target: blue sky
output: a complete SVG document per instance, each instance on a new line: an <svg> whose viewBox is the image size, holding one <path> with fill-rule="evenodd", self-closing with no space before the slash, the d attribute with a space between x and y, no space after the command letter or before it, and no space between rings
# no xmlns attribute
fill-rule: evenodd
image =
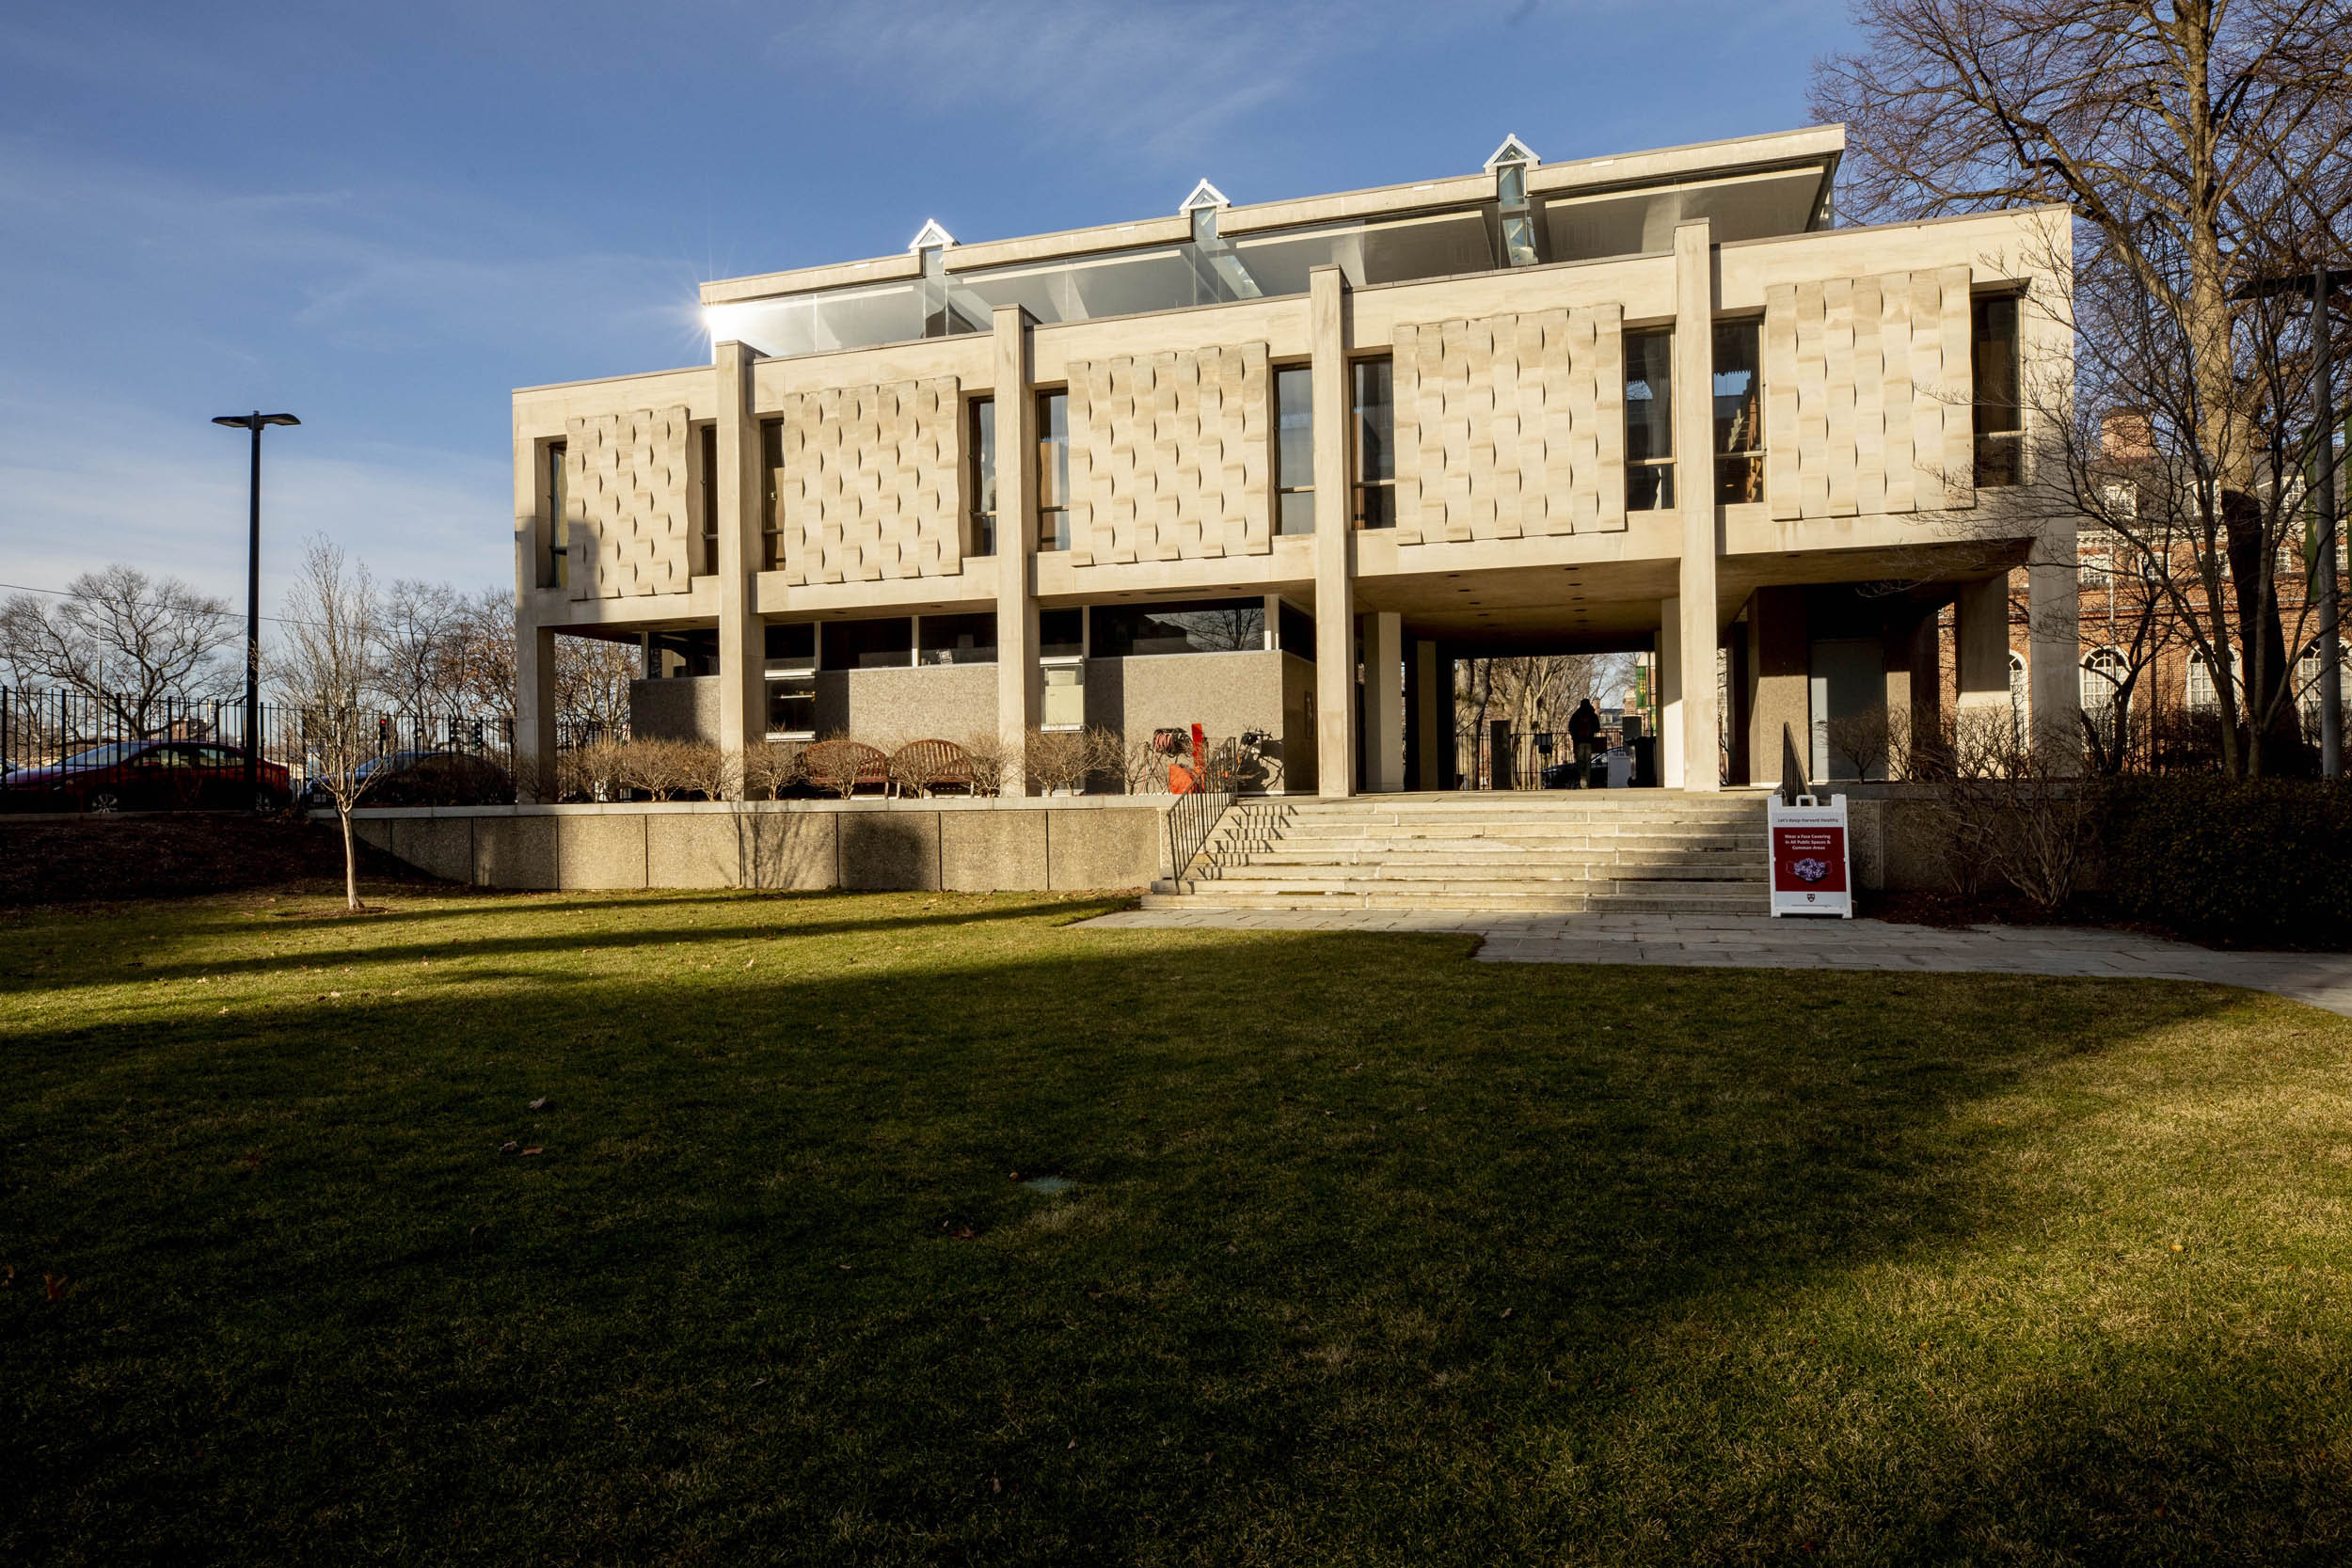
<svg viewBox="0 0 2352 1568"><path fill-rule="evenodd" d="M386 577L424 577L469 586L511 581L510 388L707 361L694 299L700 279L897 252L931 215L966 242L1172 212L1202 175L1243 202L1469 171L1511 130L1549 159L1602 154L1802 125L1806 65L1848 35L1837 0L1531 0L1222 5L742 3L320 5L255 8L82 4L0 10L0 582L56 588L81 569L122 559L243 600L244 437L207 423L215 413L292 409L305 427L268 437L264 599L274 604L302 536L327 532Z"/></svg>

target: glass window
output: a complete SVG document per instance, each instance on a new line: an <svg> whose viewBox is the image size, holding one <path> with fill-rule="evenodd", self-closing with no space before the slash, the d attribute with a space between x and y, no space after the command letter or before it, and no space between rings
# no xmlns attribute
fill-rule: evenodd
<svg viewBox="0 0 2352 1568"><path fill-rule="evenodd" d="M1972 359L1974 387L1976 484L1981 488L2017 485L2022 480L2022 407L2017 325L2018 300L2013 294L1978 299L1973 306Z"/></svg>
<svg viewBox="0 0 2352 1568"><path fill-rule="evenodd" d="M1391 527L1395 524L1392 364L1387 357L1355 361L1351 368L1354 387L1354 524L1364 529Z"/></svg>
<svg viewBox="0 0 2352 1568"><path fill-rule="evenodd" d="M817 626L815 623L769 623L764 629L764 656L770 669L810 670L815 668Z"/></svg>
<svg viewBox="0 0 2352 1568"><path fill-rule="evenodd" d="M1265 628L1263 599L1232 599L1151 605L1103 605L1092 608L1094 657L1103 657L1263 650Z"/></svg>
<svg viewBox="0 0 2352 1568"><path fill-rule="evenodd" d="M1049 729L1073 729L1084 727L1085 720L1085 667L1083 663L1073 662L1044 666L1041 670L1042 687L1040 726Z"/></svg>
<svg viewBox="0 0 2352 1568"><path fill-rule="evenodd" d="M1674 505L1672 385L1673 335L1669 329L1629 333L1624 336L1627 476L1627 510L1671 509Z"/></svg>
<svg viewBox="0 0 2352 1568"><path fill-rule="evenodd" d="M1517 163L1502 165L1497 170L1499 201L1503 207L1523 206L1527 201L1524 166Z"/></svg>
<svg viewBox="0 0 2352 1568"><path fill-rule="evenodd" d="M1039 454L1038 474L1039 500L1039 548L1042 550L1065 550L1070 547L1069 498L1069 448L1067 393L1058 391L1041 394L1038 401Z"/></svg>
<svg viewBox="0 0 2352 1568"><path fill-rule="evenodd" d="M1279 648L1311 663L1315 657L1315 633L1313 617L1286 602L1279 602L1278 634Z"/></svg>
<svg viewBox="0 0 2352 1568"><path fill-rule="evenodd" d="M1308 366L1279 368L1276 371L1278 515L1277 532L1285 535L1311 533L1314 528L1311 371Z"/></svg>
<svg viewBox="0 0 2352 1568"><path fill-rule="evenodd" d="M996 446L993 399L977 399L971 405L971 447L974 456L973 495L970 554L990 557L995 553L996 515Z"/></svg>
<svg viewBox="0 0 2352 1568"><path fill-rule="evenodd" d="M565 476L566 442L555 441L546 446L546 473L544 485L548 500L549 526L549 585L561 588L568 585L568 552L569 526Z"/></svg>
<svg viewBox="0 0 2352 1568"><path fill-rule="evenodd" d="M1084 610L1073 609L1041 610L1039 616L1040 657L1043 658L1081 657L1085 655L1084 633Z"/></svg>
<svg viewBox="0 0 2352 1568"><path fill-rule="evenodd" d="M715 423L699 426L700 499L699 540L692 575L714 575L718 569L719 483L717 429Z"/></svg>
<svg viewBox="0 0 2352 1568"><path fill-rule="evenodd" d="M718 632L714 629L654 632L648 639L649 658L647 672L649 677L685 677L710 676L719 673Z"/></svg>
<svg viewBox="0 0 2352 1568"><path fill-rule="evenodd" d="M1759 356L1760 323L1747 321L1718 324L1713 327L1713 438L1715 456L1715 502L1720 505L1761 501L1764 498L1764 461Z"/></svg>
<svg viewBox="0 0 2352 1568"><path fill-rule="evenodd" d="M919 662L926 665L980 664L997 661L996 617L993 611L961 614L925 615L920 617L918 630Z"/></svg>
<svg viewBox="0 0 2352 1568"><path fill-rule="evenodd" d="M781 491L783 481L783 420L766 420L760 424L761 466L762 570L780 569L785 563L782 539Z"/></svg>
<svg viewBox="0 0 2352 1568"><path fill-rule="evenodd" d="M771 737L799 738L814 736L816 721L816 680L812 674L770 677L767 681L767 731Z"/></svg>
<svg viewBox="0 0 2352 1568"><path fill-rule="evenodd" d="M822 637L822 668L829 670L906 667L913 665L913 626L910 617L894 617L875 619L830 622Z"/></svg>

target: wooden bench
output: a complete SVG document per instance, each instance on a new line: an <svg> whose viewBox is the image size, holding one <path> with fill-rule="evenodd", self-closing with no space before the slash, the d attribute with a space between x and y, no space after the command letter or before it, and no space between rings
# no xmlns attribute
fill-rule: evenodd
<svg viewBox="0 0 2352 1568"><path fill-rule="evenodd" d="M967 794L973 790L974 777L970 757L961 746L941 739L922 739L902 746L889 757L888 775L899 794L930 795L944 786L961 786Z"/></svg>
<svg viewBox="0 0 2352 1568"><path fill-rule="evenodd" d="M891 781L890 757L876 748L853 740L836 739L820 741L809 746L803 756L808 783L848 800L860 785L871 785L888 792Z"/></svg>

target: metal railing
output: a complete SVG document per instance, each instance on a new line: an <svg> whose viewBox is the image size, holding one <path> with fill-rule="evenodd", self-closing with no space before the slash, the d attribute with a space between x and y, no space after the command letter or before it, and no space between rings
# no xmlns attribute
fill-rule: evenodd
<svg viewBox="0 0 2352 1568"><path fill-rule="evenodd" d="M1171 877L1181 880L1195 857L1199 854L1239 793L1241 768L1240 744L1230 736L1212 745L1193 788L1174 798L1168 814Z"/></svg>
<svg viewBox="0 0 2352 1568"><path fill-rule="evenodd" d="M98 795L111 796L110 807L171 809L242 808L252 804L242 788L246 710L241 699L99 695L65 689L28 690L0 687L0 809L18 811L82 810ZM513 771L513 721L503 716L456 712L407 713L379 710L370 716L375 754L430 751L468 752ZM299 795L319 763L311 738L318 724L294 706L262 704L256 715L256 756L274 782L282 768L285 793ZM607 727L577 720L558 722L559 750L601 737Z"/></svg>

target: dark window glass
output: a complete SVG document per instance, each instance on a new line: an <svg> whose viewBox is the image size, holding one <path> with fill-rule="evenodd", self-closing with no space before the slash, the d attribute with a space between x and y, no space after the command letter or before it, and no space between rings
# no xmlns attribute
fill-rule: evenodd
<svg viewBox="0 0 2352 1568"><path fill-rule="evenodd" d="M913 626L909 617L828 622L822 639L822 669L833 670L911 666L913 662Z"/></svg>
<svg viewBox="0 0 2352 1568"><path fill-rule="evenodd" d="M767 729L771 734L814 735L816 721L816 681L813 675L771 677L767 682L768 711Z"/></svg>
<svg viewBox="0 0 2352 1568"><path fill-rule="evenodd" d="M1761 501L1764 498L1764 463L1758 322L1719 323L1713 329L1713 435L1717 505Z"/></svg>
<svg viewBox="0 0 2352 1568"><path fill-rule="evenodd" d="M718 568L719 481L717 430L715 424L699 427L701 510L697 575L713 575Z"/></svg>
<svg viewBox="0 0 2352 1568"><path fill-rule="evenodd" d="M783 423L779 419L760 421L761 468L762 570L779 569L785 564L780 499L783 462Z"/></svg>
<svg viewBox="0 0 2352 1568"><path fill-rule="evenodd" d="M815 664L816 626L814 623L771 623L764 627L764 653L767 663L809 666Z"/></svg>
<svg viewBox="0 0 2352 1568"><path fill-rule="evenodd" d="M2018 329L2018 300L2012 294L1977 299L1973 306L1972 356L1974 389L1976 484L1981 487L2013 486L2022 481L2022 406Z"/></svg>
<svg viewBox="0 0 2352 1568"><path fill-rule="evenodd" d="M1281 649L1310 662L1315 659L1315 630L1312 616L1284 601L1279 604L1278 624L1279 645Z"/></svg>
<svg viewBox="0 0 2352 1568"><path fill-rule="evenodd" d="M1394 525L1393 388L1391 360L1380 358L1356 361L1352 367L1354 394L1354 522L1358 528L1383 528Z"/></svg>
<svg viewBox="0 0 2352 1568"><path fill-rule="evenodd" d="M993 663L997 659L996 617L993 611L960 614L921 616L918 628L920 663L928 665Z"/></svg>
<svg viewBox="0 0 2352 1568"><path fill-rule="evenodd" d="M678 677L709 676L719 673L718 635L716 629L656 632L649 637L650 661L648 676Z"/></svg>
<svg viewBox="0 0 2352 1568"><path fill-rule="evenodd" d="M1084 610L1074 609L1041 610L1039 617L1039 657L1045 658L1081 657L1084 653Z"/></svg>
<svg viewBox="0 0 2352 1568"><path fill-rule="evenodd" d="M1286 535L1312 532L1314 527L1311 372L1308 366L1279 368L1276 371L1277 423L1278 532Z"/></svg>
<svg viewBox="0 0 2352 1568"><path fill-rule="evenodd" d="M995 423L993 399L977 399L972 404L972 449L974 455L974 500L971 533L971 553L978 557L994 555L997 518Z"/></svg>
<svg viewBox="0 0 2352 1568"><path fill-rule="evenodd" d="M563 587L568 583L568 552L569 524L564 473L566 443L559 441L548 443L546 449L547 471L545 484L548 499L549 525L549 578L552 586Z"/></svg>
<svg viewBox="0 0 2352 1568"><path fill-rule="evenodd" d="M1672 365L1673 350L1671 330L1626 333L1624 340L1628 510L1665 509L1674 505L1673 461Z"/></svg>
<svg viewBox="0 0 2352 1568"><path fill-rule="evenodd" d="M1070 548L1069 497L1069 442L1066 392L1049 392L1040 395L1038 405L1039 434L1039 549L1064 550Z"/></svg>
<svg viewBox="0 0 2352 1568"><path fill-rule="evenodd" d="M1119 605L1093 607L1093 656L1100 657L1263 650L1264 642L1264 612L1263 599L1239 599L1137 606Z"/></svg>

